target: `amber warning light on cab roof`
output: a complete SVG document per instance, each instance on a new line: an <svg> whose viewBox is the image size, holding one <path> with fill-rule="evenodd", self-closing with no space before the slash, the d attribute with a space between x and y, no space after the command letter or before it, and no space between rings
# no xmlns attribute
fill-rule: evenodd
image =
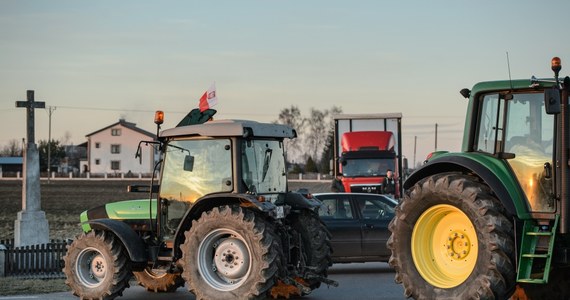
<svg viewBox="0 0 570 300"><path fill-rule="evenodd" d="M158 125L159 125L163 124L164 120L164 112L159 110L155 112L154 123Z"/></svg>

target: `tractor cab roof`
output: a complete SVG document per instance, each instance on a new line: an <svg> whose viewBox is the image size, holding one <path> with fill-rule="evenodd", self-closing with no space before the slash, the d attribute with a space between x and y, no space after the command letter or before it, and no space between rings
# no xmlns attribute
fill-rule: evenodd
<svg viewBox="0 0 570 300"><path fill-rule="evenodd" d="M214 120L201 124L182 126L165 130L160 133L161 138L170 137L193 136L218 137L236 136L245 137L257 137L280 138L293 138L297 137L296 131L292 128L288 126L279 124L261 123L255 121L243 120Z"/></svg>

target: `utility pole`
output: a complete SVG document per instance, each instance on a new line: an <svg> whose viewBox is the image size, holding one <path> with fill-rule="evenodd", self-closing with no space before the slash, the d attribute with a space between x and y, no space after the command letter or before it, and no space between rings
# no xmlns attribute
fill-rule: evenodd
<svg viewBox="0 0 570 300"><path fill-rule="evenodd" d="M49 125L48 134L48 155L47 166L48 180L48 184L50 183L51 171L51 145L52 147L51 140L51 119L53 111L57 110L55 106L48 106Z"/></svg>
<svg viewBox="0 0 570 300"><path fill-rule="evenodd" d="M416 167L416 157L417 141L417 136L414 136L414 148L413 165L414 170Z"/></svg>
<svg viewBox="0 0 570 300"><path fill-rule="evenodd" d="M437 151L437 147L438 133L438 125L439 124L435 123L435 150L433 151Z"/></svg>

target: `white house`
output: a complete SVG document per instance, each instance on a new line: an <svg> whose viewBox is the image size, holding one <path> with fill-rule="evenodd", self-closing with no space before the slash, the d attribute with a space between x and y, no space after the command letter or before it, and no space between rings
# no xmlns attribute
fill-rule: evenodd
<svg viewBox="0 0 570 300"><path fill-rule="evenodd" d="M86 135L87 141L87 166L81 165L82 172L88 171L93 174L100 173L127 173L137 174L141 173L146 174L153 172L155 157L155 151L152 145L146 146L142 145L142 155L140 159L135 157L136 152L140 141L151 141L155 139L155 135L143 129L136 127L136 124L120 119L118 122Z"/></svg>

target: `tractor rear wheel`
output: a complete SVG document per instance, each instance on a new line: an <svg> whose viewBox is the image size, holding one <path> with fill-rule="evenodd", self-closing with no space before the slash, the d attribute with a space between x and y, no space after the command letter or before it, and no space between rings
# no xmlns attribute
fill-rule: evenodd
<svg viewBox="0 0 570 300"><path fill-rule="evenodd" d="M99 231L93 230L86 234L84 233L75 240L72 244L67 246L67 252L64 258L65 266L63 270L67 278L65 283L72 289L73 294L83 299L113 299L118 296L122 295L123 290L129 286L128 281L132 275L128 258L121 243L114 235L104 231Z"/></svg>
<svg viewBox="0 0 570 300"><path fill-rule="evenodd" d="M325 278L327 277L327 270L332 264L332 257L331 259L332 248L330 243L331 235L326 227L314 212L307 210L303 210L292 218L292 227L301 234L303 258L307 266L314 270L314 274ZM302 278L312 290L319 287L321 282L315 279Z"/></svg>
<svg viewBox="0 0 570 300"><path fill-rule="evenodd" d="M280 241L273 231L271 224L253 212L236 206L222 206L203 213L198 220L193 221L191 229L185 233L185 241L181 248L182 252L183 276L187 283L190 291L195 294L197 299L267 299L267 293L276 281L280 259L279 255Z"/></svg>
<svg viewBox="0 0 570 300"><path fill-rule="evenodd" d="M271 289L271 296L274 298L284 298L289 299L290 297L307 295L313 290L320 287L321 281L314 277L315 276L326 278L328 269L332 264L332 257L331 259L332 248L330 242L332 236L317 214L309 210L301 210L299 213L291 214L289 218L294 232L300 235L300 255L303 257L297 257L298 261L302 262L310 271L303 274L307 277L298 277L294 279L305 288L302 289L291 284L286 284L280 281Z"/></svg>
<svg viewBox="0 0 570 300"><path fill-rule="evenodd" d="M514 291L515 283L513 225L505 215L505 210L487 186L481 183L474 177L456 173L446 173L430 176L420 181L407 191L403 199L396 209L396 215L389 227L392 233L387 246L393 251L389 262L396 272L395 281L403 284L405 296L420 299L452 298L459 299L505 299Z"/></svg>
<svg viewBox="0 0 570 300"><path fill-rule="evenodd" d="M162 270L154 270L148 266L144 271L132 272L140 286L143 286L147 291L152 292L175 292L177 288L184 285L184 280L179 273L168 273Z"/></svg>

